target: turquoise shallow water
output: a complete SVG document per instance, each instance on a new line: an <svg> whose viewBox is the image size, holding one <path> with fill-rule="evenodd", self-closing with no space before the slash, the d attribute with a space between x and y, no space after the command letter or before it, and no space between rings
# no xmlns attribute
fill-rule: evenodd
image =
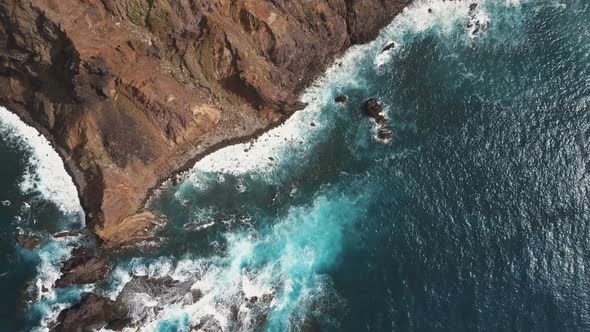
<svg viewBox="0 0 590 332"><path fill-rule="evenodd" d="M194 301L180 301L185 294L164 298L138 297L132 312L145 331L184 331L198 324L230 331L295 331L318 328L327 331L448 331L499 330L582 331L590 329L590 282L587 271L590 252L590 185L588 144L590 137L590 31L587 27L590 5L579 1L487 1L470 10L469 2L417 2L385 29L375 43L354 48L302 97L310 106L254 143L226 148L202 160L175 185L166 185L150 204L170 220L160 234L165 241L157 248L115 257L118 266L110 279L96 287L96 291L115 298L125 283L137 276L166 277L189 283L203 296ZM375 124L361 113L364 100L375 95L382 102L397 137L391 144L377 141ZM75 303L82 290L76 289L57 294L50 303ZM29 326L51 312L51 305L27 310ZM350 96L346 106L335 105L333 99L342 93ZM398 46L383 54L382 47L393 40ZM17 324L19 317L0 319L5 324ZM476 25L487 27L474 37L471 33ZM7 167L6 174L20 173L19 168ZM12 211L4 219L12 221L19 211ZM35 269L20 272L34 279ZM2 243L14 258L13 246ZM18 154L2 154L18 160Z"/></svg>

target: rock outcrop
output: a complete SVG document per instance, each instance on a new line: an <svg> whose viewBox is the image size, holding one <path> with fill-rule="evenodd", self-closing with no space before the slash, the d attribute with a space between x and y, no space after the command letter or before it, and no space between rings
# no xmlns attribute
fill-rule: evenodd
<svg viewBox="0 0 590 332"><path fill-rule="evenodd" d="M70 1L38 0L0 0L0 104L13 111L48 137L62 157L78 188L88 223L110 249L150 239L149 229L162 222L144 207L149 192L172 174L189 166L199 157L226 144L250 138L286 119L292 112L303 107L296 96L337 56L353 44L367 42L401 10L409 0L199 0L181 1L159 0L92 0Z"/></svg>
<svg viewBox="0 0 590 332"><path fill-rule="evenodd" d="M382 141L386 142L390 142L394 137L393 132L390 126L389 121L386 117L382 106L376 98L370 98L365 102L364 109L365 114L374 120L377 126L377 138Z"/></svg>
<svg viewBox="0 0 590 332"><path fill-rule="evenodd" d="M83 249L75 249L71 258L65 262L61 270L62 275L56 282L55 286L59 288L69 287L73 285L86 284L91 284L102 280L111 272L111 263L105 258L101 257L97 257Z"/></svg>
<svg viewBox="0 0 590 332"><path fill-rule="evenodd" d="M51 330L55 332L84 331L91 331L100 329L104 327L109 323L116 324L125 319L125 314L117 311L113 301L95 294L91 293L84 296L79 304L74 305L73 307L63 310L58 316L56 324Z"/></svg>

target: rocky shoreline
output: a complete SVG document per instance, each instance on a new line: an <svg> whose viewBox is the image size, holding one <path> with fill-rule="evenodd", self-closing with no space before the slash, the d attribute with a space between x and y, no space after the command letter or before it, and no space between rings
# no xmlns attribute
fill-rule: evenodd
<svg viewBox="0 0 590 332"><path fill-rule="evenodd" d="M284 123L293 112L304 107L297 96L351 45L368 42L408 4L409 0L363 0L271 1L245 0L236 2L195 0L190 4L163 0L148 2L137 0L93 0L71 3L42 0L0 0L0 103L47 137L61 157L77 188L81 204L85 211L88 230L84 236L100 247L81 245L64 265L56 287L99 282L111 273L111 263L100 254L155 239L152 231L166 222L144 207L150 196L165 181L191 168L197 160L223 147L251 140ZM86 326L108 327L116 330L133 323L124 312L125 304L88 293L81 303L61 313L53 330L64 331ZM384 128L380 138L393 137L378 105L365 105L367 114ZM35 238L22 235L18 242L33 249L38 244ZM172 291L184 287L164 280L161 284ZM149 288L149 279L130 284ZM342 95L335 102L344 104L347 99Z"/></svg>

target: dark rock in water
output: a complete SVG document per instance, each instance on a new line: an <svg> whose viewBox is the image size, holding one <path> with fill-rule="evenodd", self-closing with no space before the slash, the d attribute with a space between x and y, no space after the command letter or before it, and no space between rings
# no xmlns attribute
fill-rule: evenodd
<svg viewBox="0 0 590 332"><path fill-rule="evenodd" d="M386 126L388 124L388 120L382 115L379 115L375 117L375 119L376 123L382 126Z"/></svg>
<svg viewBox="0 0 590 332"><path fill-rule="evenodd" d="M108 323L105 327L105 329L115 331L121 331L132 324L133 324L133 320L130 318L118 318L108 322Z"/></svg>
<svg viewBox="0 0 590 332"><path fill-rule="evenodd" d="M310 124L311 127L315 127L317 125L313 122L311 123Z"/></svg>
<svg viewBox="0 0 590 332"><path fill-rule="evenodd" d="M432 13L432 9L430 7L428 10L428 13Z"/></svg>
<svg viewBox="0 0 590 332"><path fill-rule="evenodd" d="M370 117L376 119L380 116L383 109L382 107L376 98L369 98L365 103L365 113Z"/></svg>
<svg viewBox="0 0 590 332"><path fill-rule="evenodd" d="M377 136L379 139L387 141L393 139L393 134L390 128L386 127L387 128L383 128L379 129Z"/></svg>
<svg viewBox="0 0 590 332"><path fill-rule="evenodd" d="M365 114L374 119L378 126L378 131L377 138L386 141L391 141L394 137L388 120L383 114L383 109L382 107L376 98L369 98L365 103Z"/></svg>
<svg viewBox="0 0 590 332"><path fill-rule="evenodd" d="M88 284L95 283L104 279L110 273L111 265L107 259L95 256L83 250L75 250L72 257L65 263L61 270L62 276L56 282L55 286L59 288L69 287L78 284Z"/></svg>
<svg viewBox="0 0 590 332"><path fill-rule="evenodd" d="M80 303L62 311L57 318L57 323L51 330L57 332L84 331L90 331L99 329L105 326L109 322L124 318L115 308L112 300L90 293L83 298Z"/></svg>
<svg viewBox="0 0 590 332"><path fill-rule="evenodd" d="M80 232L74 231L63 231L65 232L61 232L53 234L53 237L56 238L72 237L79 236L80 234Z"/></svg>
<svg viewBox="0 0 590 332"><path fill-rule="evenodd" d="M397 45L393 42L392 42L388 44L383 48L382 52L385 52L389 50L394 48Z"/></svg>
<svg viewBox="0 0 590 332"><path fill-rule="evenodd" d="M135 277L125 285L115 301L115 306L119 312L126 312L131 316L137 318L139 322L150 316L155 315L159 309L158 306L147 305L146 301L156 301L159 305L184 304L191 304L199 300L202 295L199 290L191 290L193 281L180 282L175 280L170 277L158 278L150 278L143 276ZM141 294L143 301L138 301L138 294Z"/></svg>
<svg viewBox="0 0 590 332"><path fill-rule="evenodd" d="M35 249L41 244L42 240L38 237L33 235L19 234L16 237L16 239L17 243L22 247L30 250Z"/></svg>
<svg viewBox="0 0 590 332"><path fill-rule="evenodd" d="M489 22L485 17L478 18L476 15L477 4L474 3L470 5L469 12L469 21L467 24L467 28L471 30L470 33L471 37L476 37L486 29L488 28Z"/></svg>
<svg viewBox="0 0 590 332"><path fill-rule="evenodd" d="M335 98L335 102L338 103L342 104L347 102L348 100L348 96L344 95L341 95Z"/></svg>

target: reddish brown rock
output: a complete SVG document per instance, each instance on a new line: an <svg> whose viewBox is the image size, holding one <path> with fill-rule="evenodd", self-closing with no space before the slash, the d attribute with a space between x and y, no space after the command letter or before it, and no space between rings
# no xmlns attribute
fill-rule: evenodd
<svg viewBox="0 0 590 332"><path fill-rule="evenodd" d="M323 71L328 64L352 44L369 41L407 4L409 0L319 0L315 1L211 0L176 1L106 0L65 1L41 0L0 0L0 103L16 113L48 137L62 157L79 190L81 201L88 217L88 222L110 249L146 240L151 227L161 222L144 210L149 192L172 174L189 166L199 157L227 144L250 138L281 122L294 111L303 107L297 97L298 93Z"/></svg>

